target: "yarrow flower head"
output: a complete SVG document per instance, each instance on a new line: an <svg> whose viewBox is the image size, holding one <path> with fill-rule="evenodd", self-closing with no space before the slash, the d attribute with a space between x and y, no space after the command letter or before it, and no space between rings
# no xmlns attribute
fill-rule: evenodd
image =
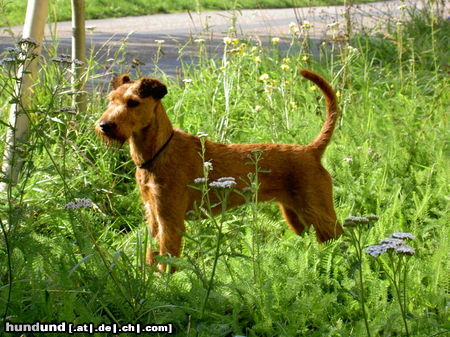
<svg viewBox="0 0 450 337"><path fill-rule="evenodd" d="M205 183L207 180L205 177L202 177L194 179L194 183L197 184Z"/></svg>
<svg viewBox="0 0 450 337"><path fill-rule="evenodd" d="M379 242L382 246L383 244L393 248L397 246L402 245L404 243L403 240L399 239L391 238L386 238Z"/></svg>
<svg viewBox="0 0 450 337"><path fill-rule="evenodd" d="M280 39L279 37L275 37L271 39L272 44L276 45L277 44L279 43Z"/></svg>
<svg viewBox="0 0 450 337"><path fill-rule="evenodd" d="M285 64L283 64L279 67L284 71L286 71L290 69L289 65Z"/></svg>
<svg viewBox="0 0 450 337"><path fill-rule="evenodd" d="M68 202L65 206L66 209L74 209L85 208L89 208L93 206L93 204L91 200L86 198L81 198L83 199L79 199L74 202Z"/></svg>
<svg viewBox="0 0 450 337"><path fill-rule="evenodd" d="M414 248L406 244L402 239L411 239L411 240L415 238L415 236L409 233L398 232L391 234L391 236L380 241L379 245L373 245L369 246L365 249L366 253L367 253L373 257L377 257L383 253L389 250L393 251L398 254L407 255L414 255L415 253Z"/></svg>
<svg viewBox="0 0 450 337"><path fill-rule="evenodd" d="M411 246L404 244L396 247L395 248L396 253L400 254L409 255L413 255L415 254L415 250Z"/></svg>
<svg viewBox="0 0 450 337"><path fill-rule="evenodd" d="M376 215L369 215L365 217L370 221L374 222L378 220L380 218Z"/></svg>
<svg viewBox="0 0 450 337"><path fill-rule="evenodd" d="M17 58L7 57L0 60L0 65L8 65L16 63L18 60Z"/></svg>
<svg viewBox="0 0 450 337"><path fill-rule="evenodd" d="M390 237L396 239L400 239L402 240L407 239L412 240L416 238L413 234L404 232L393 232Z"/></svg>
<svg viewBox="0 0 450 337"><path fill-rule="evenodd" d="M160 39L156 39L155 42L159 45L161 45L165 43L165 40Z"/></svg>
<svg viewBox="0 0 450 337"><path fill-rule="evenodd" d="M39 46L39 43L33 38L29 37L27 38L23 38L18 41L18 45L26 45L30 47L35 48Z"/></svg>
<svg viewBox="0 0 450 337"><path fill-rule="evenodd" d="M199 44L203 44L205 41L205 39L201 38L197 38L199 39L195 39L194 42Z"/></svg>
<svg viewBox="0 0 450 337"><path fill-rule="evenodd" d="M369 246L365 249L366 253L370 255L375 258L382 254L382 253L386 252L387 248L385 245L372 245L370 246Z"/></svg>
<svg viewBox="0 0 450 337"><path fill-rule="evenodd" d="M209 161L207 161L203 163L203 165L206 169L211 170L213 169L212 163Z"/></svg>
<svg viewBox="0 0 450 337"><path fill-rule="evenodd" d="M70 56L65 54L61 54L60 56L52 58L51 61L58 63L65 66L68 66L72 64L72 60Z"/></svg>
<svg viewBox="0 0 450 337"><path fill-rule="evenodd" d="M182 80L184 81L182 82L187 83L192 83L193 80L189 78L186 78Z"/></svg>
<svg viewBox="0 0 450 337"><path fill-rule="evenodd" d="M354 227L360 224L367 224L369 223L369 219L365 217L350 216L344 219L344 226L350 227Z"/></svg>
<svg viewBox="0 0 450 337"><path fill-rule="evenodd" d="M62 107L54 112L58 113L61 113L76 114L76 110L73 107L69 106L64 106L66 107Z"/></svg>
<svg viewBox="0 0 450 337"><path fill-rule="evenodd" d="M200 131L197 133L197 137L202 138L210 136L206 133Z"/></svg>
<svg viewBox="0 0 450 337"><path fill-rule="evenodd" d="M209 186L213 188L226 189L231 188L236 185L236 182L234 177L224 177L217 179L217 180L210 183Z"/></svg>

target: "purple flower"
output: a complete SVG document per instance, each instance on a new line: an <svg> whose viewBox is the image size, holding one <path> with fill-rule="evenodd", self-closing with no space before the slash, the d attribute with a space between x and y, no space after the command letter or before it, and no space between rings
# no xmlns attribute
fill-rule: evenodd
<svg viewBox="0 0 450 337"><path fill-rule="evenodd" d="M393 232L390 237L396 239L400 239L402 240L407 239L412 240L416 238L413 234L405 232Z"/></svg>
<svg viewBox="0 0 450 337"><path fill-rule="evenodd" d="M393 248L395 248L397 246L404 244L403 240L394 238L386 238L381 241L380 240L380 244L384 244L389 246Z"/></svg>
<svg viewBox="0 0 450 337"><path fill-rule="evenodd" d="M378 220L379 218L378 216L374 215L369 215L365 217L370 221L373 221L374 222Z"/></svg>
<svg viewBox="0 0 450 337"><path fill-rule="evenodd" d="M365 249L366 253L370 255L375 258L376 258L383 253L387 251L388 247L385 245L372 245L370 246L369 246Z"/></svg>
<svg viewBox="0 0 450 337"><path fill-rule="evenodd" d="M65 206L66 209L74 209L85 208L89 208L93 206L93 204L91 200L86 198L81 198L83 199L79 199L74 202L68 202Z"/></svg>
<svg viewBox="0 0 450 337"><path fill-rule="evenodd" d="M413 255L415 254L415 250L411 246L404 244L402 245L400 245L394 248L395 250L398 254Z"/></svg>
<svg viewBox="0 0 450 337"><path fill-rule="evenodd" d="M357 225L361 224L365 224L369 223L369 219L365 217L350 216L344 219L344 226L351 227L357 226Z"/></svg>

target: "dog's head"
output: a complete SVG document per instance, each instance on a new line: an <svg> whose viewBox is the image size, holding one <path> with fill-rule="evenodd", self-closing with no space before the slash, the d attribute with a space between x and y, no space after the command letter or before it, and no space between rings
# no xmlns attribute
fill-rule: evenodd
<svg viewBox="0 0 450 337"><path fill-rule="evenodd" d="M108 96L109 103L107 109L98 120L95 125L95 131L108 143L115 141L122 144L133 135L152 125L156 114L156 109L161 100L167 93L167 89L165 85L156 79L150 78L142 78L137 81L132 81L127 74L123 74L114 78L111 84L113 89Z"/></svg>

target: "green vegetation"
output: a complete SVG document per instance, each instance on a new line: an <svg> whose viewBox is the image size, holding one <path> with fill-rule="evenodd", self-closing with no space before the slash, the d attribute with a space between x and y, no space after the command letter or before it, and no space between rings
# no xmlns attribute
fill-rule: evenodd
<svg viewBox="0 0 450 337"><path fill-rule="evenodd" d="M226 1L220 0L198 0L194 1L178 0L156 0L152 1L146 0L86 0L86 15L87 19L96 19L129 16L149 15L150 14L206 10L218 10L262 8L281 8L344 4L346 0L239 0ZM8 26L23 25L26 8L26 1L20 0L2 0L5 5L5 16L0 17L0 27ZM64 21L71 20L71 1L65 0L49 1L50 7L50 13L55 21ZM352 3L370 2L375 0L364 1L358 0Z"/></svg>
<svg viewBox="0 0 450 337"><path fill-rule="evenodd" d="M317 134L323 122L324 102L316 88L298 74L301 68L313 69L332 81L340 99L342 118L322 161L334 179L335 205L339 218L374 214L380 217L373 227L347 227L347 236L325 245L317 245L313 231L299 237L290 232L273 203L258 203L254 195L258 187L256 174L249 181L249 204L215 217L188 221L184 252L180 259L164 257L164 261L177 265L180 271L172 275L162 274L144 264L148 239L128 148L106 148L93 132L93 125L106 106L107 84L97 81L105 71L106 61L99 57L89 59L89 112L70 114L71 97L67 63L44 60L32 107L27 111L32 122L30 142L21 148L28 155L20 183L0 202L0 317L13 322L127 323L158 324L171 322L179 336L368 336L430 336L444 336L449 331L448 314L449 227L448 202L448 129L449 83L447 68L450 22L434 18L432 13L424 10L394 27L386 36L355 35L349 42L328 41L320 46L320 54L313 56L306 36L307 26L292 34L292 47L282 52L275 41L266 49L243 38L229 37L222 60L206 58L204 44L197 40L199 65L184 65L179 77L172 80L159 71L153 75L168 83L169 93L163 101L174 124L191 133L206 132L211 140L226 142L271 142L308 144ZM13 100L13 68L23 60L13 50L2 63L0 77L0 137L6 134L9 104ZM417 237L408 243L417 253L406 257L390 251L379 257L367 255L364 249L395 232L411 232ZM124 62L123 49L113 56L115 70L134 71ZM257 172L260 152L248 160ZM220 192L224 203L231 190ZM349 219L347 225L358 221Z"/></svg>

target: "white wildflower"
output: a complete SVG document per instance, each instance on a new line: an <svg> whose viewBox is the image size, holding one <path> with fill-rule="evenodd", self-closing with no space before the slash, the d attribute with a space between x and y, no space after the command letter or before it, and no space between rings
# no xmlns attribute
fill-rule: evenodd
<svg viewBox="0 0 450 337"><path fill-rule="evenodd" d="M197 184L205 183L207 180L205 177L202 177L194 179L194 183Z"/></svg>
<svg viewBox="0 0 450 337"><path fill-rule="evenodd" d="M217 180L210 183L209 186L213 188L220 188L224 189L231 188L236 185L236 182L234 177L224 177L217 179Z"/></svg>

